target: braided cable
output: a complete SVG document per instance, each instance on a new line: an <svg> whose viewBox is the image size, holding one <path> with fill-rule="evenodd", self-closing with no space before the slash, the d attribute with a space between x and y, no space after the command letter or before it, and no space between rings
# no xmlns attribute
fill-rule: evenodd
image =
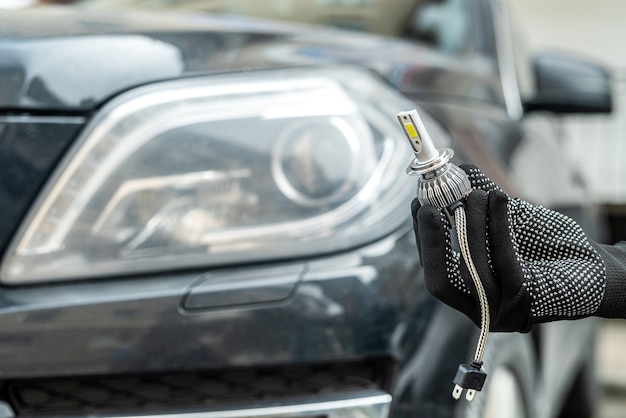
<svg viewBox="0 0 626 418"><path fill-rule="evenodd" d="M454 215L460 249L463 257L467 266L478 295L481 313L481 330L474 358L474 361L481 362L484 352L488 336L490 325L489 307L487 297L483 286L476 268L471 257L467 236L466 215L463 206L458 206L454 211Z"/></svg>

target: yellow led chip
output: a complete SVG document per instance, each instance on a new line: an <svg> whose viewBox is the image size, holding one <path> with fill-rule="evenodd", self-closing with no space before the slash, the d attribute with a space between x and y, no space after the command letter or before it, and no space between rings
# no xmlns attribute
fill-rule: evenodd
<svg viewBox="0 0 626 418"><path fill-rule="evenodd" d="M405 131L410 138L419 138L419 136L416 129L414 125L409 123L405 123L404 126Z"/></svg>

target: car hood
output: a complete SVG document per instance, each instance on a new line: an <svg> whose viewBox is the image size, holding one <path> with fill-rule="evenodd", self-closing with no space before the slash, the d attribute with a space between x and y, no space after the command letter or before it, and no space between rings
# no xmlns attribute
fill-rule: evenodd
<svg viewBox="0 0 626 418"><path fill-rule="evenodd" d="M89 112L116 94L137 86L157 81L216 72L239 71L336 62L359 64L374 69L403 90L437 92L445 84L446 94L487 94L489 100L500 100L493 68L489 63L454 58L417 44L376 36L312 26L222 16L95 12L85 11L77 8L59 7L0 12L0 110L26 109Z"/></svg>

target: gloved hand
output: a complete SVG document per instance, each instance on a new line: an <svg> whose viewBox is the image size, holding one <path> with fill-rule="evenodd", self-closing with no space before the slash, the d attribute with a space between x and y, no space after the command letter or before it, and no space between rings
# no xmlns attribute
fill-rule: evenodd
<svg viewBox="0 0 626 418"><path fill-rule="evenodd" d="M509 197L475 166L460 166L467 174L474 189L466 199L467 232L471 256L483 283L490 307L491 331L511 331L528 332L535 323L591 316L597 312L605 295L606 283L606 268L597 246L589 241L578 224L568 217L540 206L536 206L522 200ZM465 314L480 327L480 308L476 291L465 263L451 245L450 224L440 209L427 205L420 207L415 199L412 207L416 237L424 269L426 288L440 300Z"/></svg>

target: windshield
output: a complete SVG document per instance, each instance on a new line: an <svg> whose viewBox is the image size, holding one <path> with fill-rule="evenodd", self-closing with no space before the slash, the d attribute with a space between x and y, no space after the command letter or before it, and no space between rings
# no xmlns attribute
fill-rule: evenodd
<svg viewBox="0 0 626 418"><path fill-rule="evenodd" d="M154 11L200 12L204 13L232 15L308 23L402 38L428 44L443 52L454 55L474 54L487 51L485 28L478 9L479 2L475 0L185 0L85 0L73 2L83 8L98 9L127 9Z"/></svg>

